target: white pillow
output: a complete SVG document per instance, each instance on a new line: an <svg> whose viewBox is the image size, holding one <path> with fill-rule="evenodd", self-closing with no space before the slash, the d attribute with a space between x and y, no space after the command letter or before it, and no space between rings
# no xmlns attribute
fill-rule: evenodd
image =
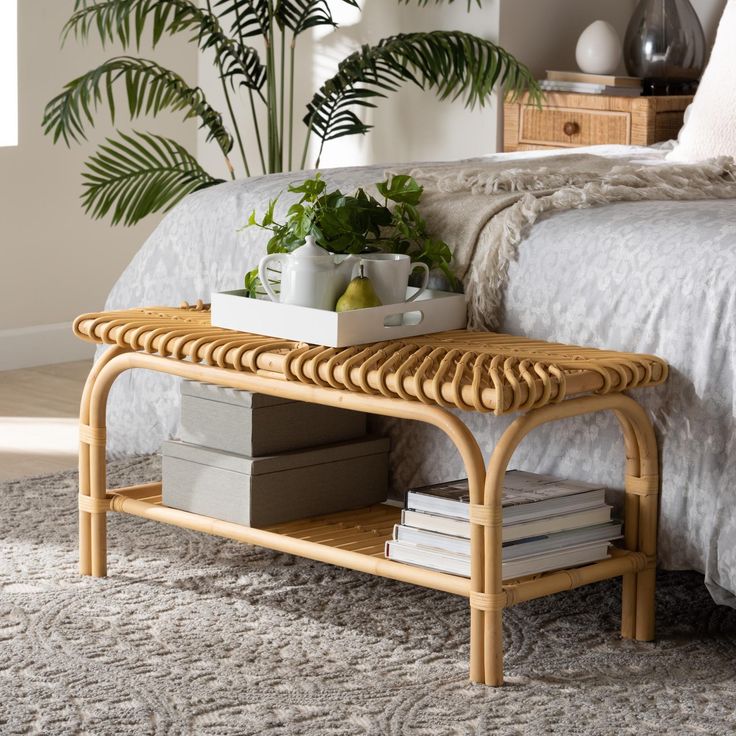
<svg viewBox="0 0 736 736"><path fill-rule="evenodd" d="M736 0L728 0L720 22L714 47L683 128L680 132L677 145L667 156L667 160L690 163L723 155L736 157Z"/></svg>

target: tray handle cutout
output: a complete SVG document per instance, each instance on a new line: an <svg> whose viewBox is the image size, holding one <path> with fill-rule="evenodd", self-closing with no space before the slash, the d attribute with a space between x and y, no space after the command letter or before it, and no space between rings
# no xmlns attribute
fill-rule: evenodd
<svg viewBox="0 0 736 736"><path fill-rule="evenodd" d="M383 323L385 328L413 326L421 324L424 319L424 312L420 310L414 310L412 311L386 315Z"/></svg>

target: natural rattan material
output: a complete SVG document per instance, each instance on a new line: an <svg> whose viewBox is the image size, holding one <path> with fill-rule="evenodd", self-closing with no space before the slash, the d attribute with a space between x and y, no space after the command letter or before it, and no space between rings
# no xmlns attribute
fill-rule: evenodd
<svg viewBox="0 0 736 736"><path fill-rule="evenodd" d="M619 144L645 146L675 138L683 124L685 111L693 98L689 96L626 97L555 92L548 92L541 106L530 104L526 96L504 103L504 151L534 150L581 146Z"/></svg>
<svg viewBox="0 0 736 736"><path fill-rule="evenodd" d="M653 639L658 486L658 453L652 424L642 407L621 391L665 381L667 366L658 358L551 344L503 335L462 331L338 350L213 328L206 307L200 303L194 308L152 308L84 315L75 322L75 332L84 339L112 345L93 366L85 386L80 407L79 522L80 573L103 577L107 572L107 512L119 512L293 554L466 597L470 606L470 680L496 686L503 684L502 612L504 607L613 577L622 577L621 634L626 638ZM106 402L116 377L131 369L147 369L184 378L290 399L428 423L443 432L456 447L468 478L470 509L470 579L384 559L381 548L397 512L393 509L366 509L264 529L248 527L162 506L160 482L109 491L106 476ZM522 580L502 581L502 494L505 471L518 444L540 425L603 411L613 412L623 433L625 451L624 549L613 551L611 558L570 570L559 570ZM503 432L486 466L482 450L455 408L521 414Z"/></svg>
<svg viewBox="0 0 736 736"><path fill-rule="evenodd" d="M667 376L667 364L657 357L557 344L501 334L462 330L346 348L329 348L211 327L209 310L202 304L196 307L135 309L81 315L74 323L75 333L81 338L156 355L242 371L263 372L288 380L368 394L375 394L472 411L493 411L496 415L535 409L584 392L609 393L661 383Z"/></svg>

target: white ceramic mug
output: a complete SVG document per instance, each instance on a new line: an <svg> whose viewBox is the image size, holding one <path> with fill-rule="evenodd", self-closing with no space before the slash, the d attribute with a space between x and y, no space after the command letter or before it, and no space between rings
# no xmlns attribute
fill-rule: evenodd
<svg viewBox="0 0 736 736"><path fill-rule="evenodd" d="M377 295L383 305L397 304L414 301L426 289L429 278L429 269L426 264L419 262L412 263L410 257L404 254L380 253L362 255L360 263L364 269L364 275L370 279ZM424 272L423 281L418 291L407 299L406 294L409 278L415 268L421 268ZM401 323L401 314L387 318L386 324L394 325Z"/></svg>
<svg viewBox="0 0 736 736"><path fill-rule="evenodd" d="M429 278L429 269L427 265L420 262L412 263L409 255L388 253L373 253L362 255L360 263L364 268L364 273L371 281L378 297L383 305L397 304L415 300L426 288ZM424 275L422 285L416 293L407 299L406 294L409 278L415 268L423 269Z"/></svg>

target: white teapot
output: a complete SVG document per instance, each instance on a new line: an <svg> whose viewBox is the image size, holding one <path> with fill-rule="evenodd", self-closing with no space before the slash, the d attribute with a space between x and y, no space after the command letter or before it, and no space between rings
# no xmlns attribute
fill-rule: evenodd
<svg viewBox="0 0 736 736"><path fill-rule="evenodd" d="M258 268L259 278L265 290L272 301L281 303L328 310L334 310L337 300L345 290L352 276L353 268L359 257L352 255L345 256L329 253L315 244L314 236L308 235L305 244L290 253L280 253L270 254L261 259ZM281 264L280 295L274 292L269 281L267 270L269 263L277 261Z"/></svg>

